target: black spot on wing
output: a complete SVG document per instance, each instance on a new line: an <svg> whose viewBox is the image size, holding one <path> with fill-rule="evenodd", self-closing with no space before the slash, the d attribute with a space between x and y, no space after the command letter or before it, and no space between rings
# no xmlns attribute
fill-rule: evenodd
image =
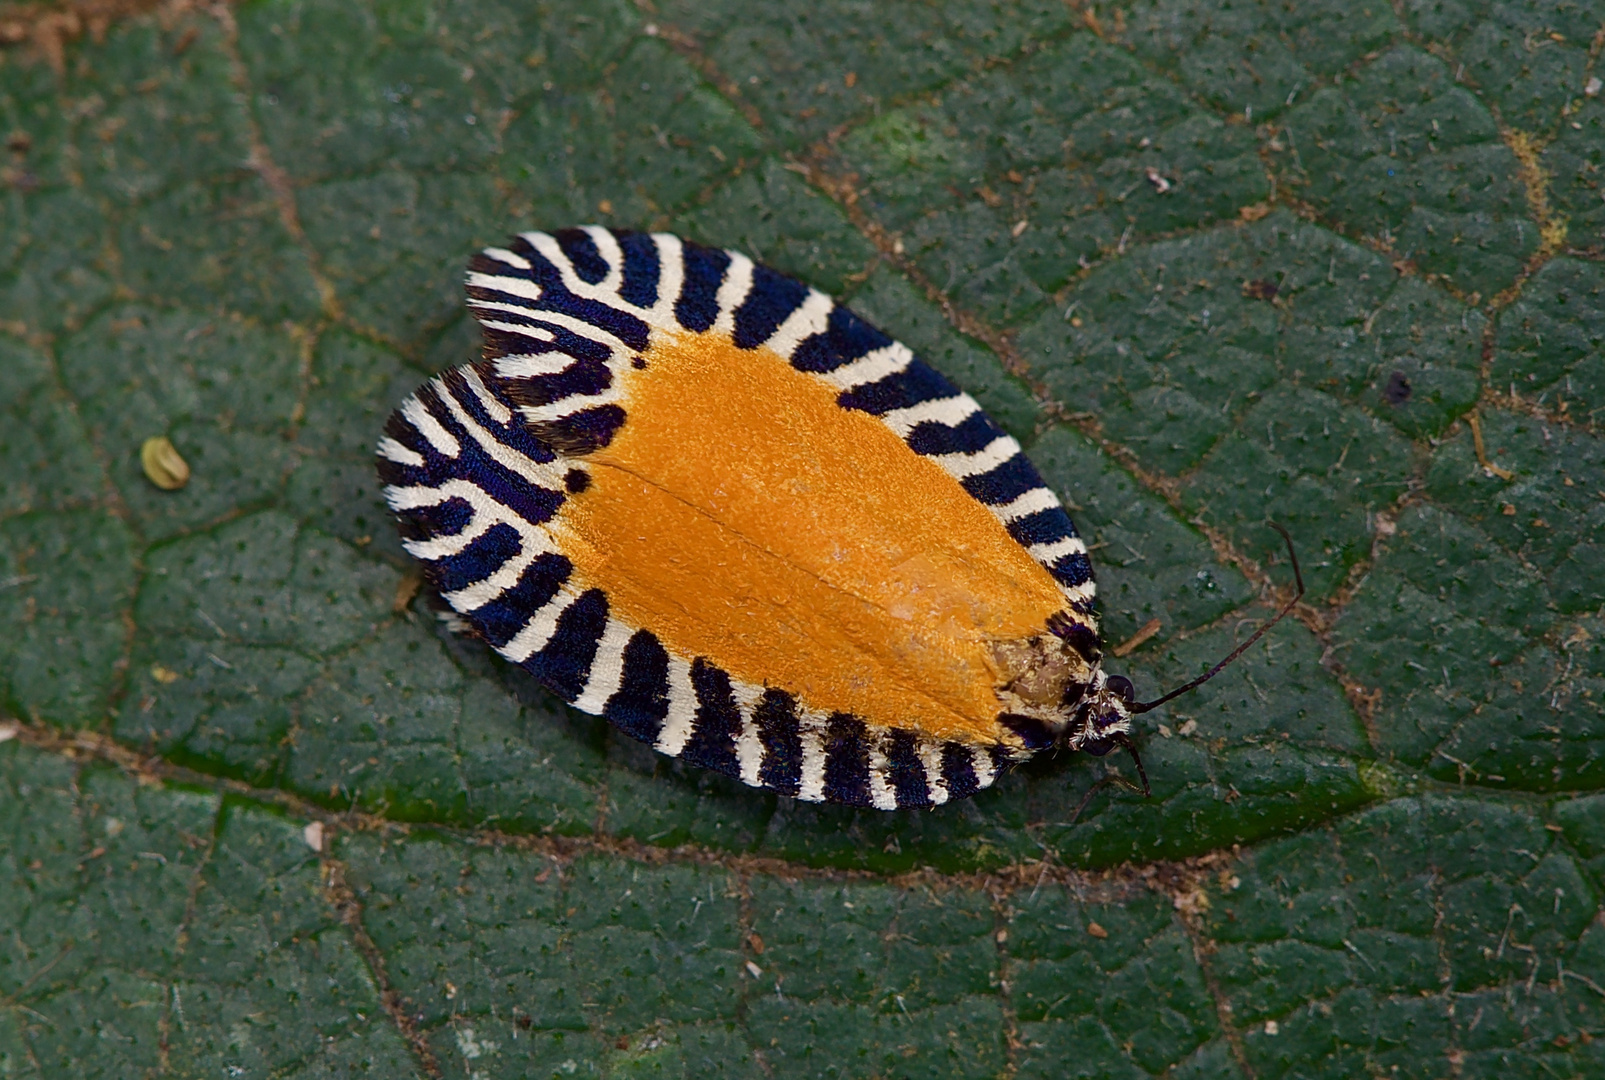
<svg viewBox="0 0 1605 1080"><path fill-rule="evenodd" d="M698 702L690 736L679 757L692 764L733 776L740 776L735 750L735 741L741 729L740 713L732 691L729 674L699 657L692 664L690 677Z"/></svg>
<svg viewBox="0 0 1605 1080"><path fill-rule="evenodd" d="M1010 770L1021 762L1029 758L1032 754L1000 745L996 745L987 749L987 754L991 761L995 777L1000 779Z"/></svg>
<svg viewBox="0 0 1605 1080"><path fill-rule="evenodd" d="M887 778L895 794L899 807L926 807L931 801L923 761L918 753L919 739L913 732L902 729L890 729L883 744L887 762Z"/></svg>
<svg viewBox="0 0 1605 1080"><path fill-rule="evenodd" d="M1044 720L1024 714L1002 713L997 718L998 723L1019 736L1027 749L1034 752L1051 747L1055 741L1055 736L1050 726Z"/></svg>
<svg viewBox="0 0 1605 1080"><path fill-rule="evenodd" d="M948 789L950 800L957 800L971 797L981 788L974 770L970 747L947 741L941 747L941 772Z"/></svg>
<svg viewBox="0 0 1605 1080"><path fill-rule="evenodd" d="M605 362L611 358L611 350L605 344L552 321L540 319L538 311L525 314L473 309L478 319L492 321L516 328L527 328L528 332L483 326L484 357L491 359L509 355L539 355L559 353L579 359Z"/></svg>
<svg viewBox="0 0 1605 1080"><path fill-rule="evenodd" d="M790 362L795 369L812 373L826 373L893 343L893 339L861 319L845 306L836 305L828 316L826 329L803 340L794 351Z"/></svg>
<svg viewBox="0 0 1605 1080"><path fill-rule="evenodd" d="M608 445L627 418L625 410L615 403L581 410L556 420L529 423L530 430L544 442L567 456L576 457L591 453Z"/></svg>
<svg viewBox="0 0 1605 1080"><path fill-rule="evenodd" d="M1050 575L1063 586L1070 587L1080 586L1092 580L1092 566L1087 554L1078 552L1062 555L1049 569Z"/></svg>
<svg viewBox="0 0 1605 1080"><path fill-rule="evenodd" d="M519 533L510 525L498 523L476 538L462 551L433 563L433 582L441 592L455 592L489 576L510 559L518 555L522 549Z"/></svg>
<svg viewBox="0 0 1605 1080"><path fill-rule="evenodd" d="M842 393L837 400L842 408L858 410L878 416L927 401L953 397L959 392L949 380L917 358L902 371L873 382Z"/></svg>
<svg viewBox="0 0 1605 1080"><path fill-rule="evenodd" d="M624 269L620 292L621 299L640 307L649 307L656 303L661 273L660 258L656 244L649 233L630 231L621 231L614 234L623 252Z"/></svg>
<svg viewBox="0 0 1605 1080"><path fill-rule="evenodd" d="M956 453L973 454L983 449L1005 433L1002 429L983 412L977 411L956 426L949 426L933 421L922 422L911 431L906 441L915 452L924 455L934 455Z"/></svg>
<svg viewBox="0 0 1605 1080"><path fill-rule="evenodd" d="M825 759L823 792L826 799L840 804L870 807L868 731L863 722L849 714L837 712L829 717L824 739Z"/></svg>
<svg viewBox="0 0 1605 1080"><path fill-rule="evenodd" d="M675 315L680 324L688 330L701 333L712 326L718 315L717 292L730 263L730 256L723 251L687 242L682 244L684 275L681 293L675 304Z"/></svg>
<svg viewBox="0 0 1605 1080"><path fill-rule="evenodd" d="M594 359L584 359L576 361L560 372L548 375L498 380L505 389L505 396L517 406L538 406L548 404L573 395L596 396L612 386L612 375L605 362Z"/></svg>
<svg viewBox="0 0 1605 1080"><path fill-rule="evenodd" d="M1064 612L1057 612L1046 621L1048 630L1072 646L1082 658L1090 664L1096 663L1101 657L1101 645L1096 631L1090 626ZM1080 610L1081 605L1073 603L1069 606L1084 615L1090 614Z"/></svg>
<svg viewBox="0 0 1605 1080"><path fill-rule="evenodd" d="M1035 544L1048 543L1075 536L1075 529L1067 513L1061 507L1050 507L1008 522L1007 530L1017 543L1028 547Z"/></svg>
<svg viewBox="0 0 1605 1080"><path fill-rule="evenodd" d="M776 330L807 298L808 288L796 280L763 266L754 266L751 290L734 314L732 341L738 348L751 349L761 346L771 338Z"/></svg>
<svg viewBox="0 0 1605 1080"><path fill-rule="evenodd" d="M625 646L620 687L609 699L603 709L604 717L626 735L651 745L658 737L669 709L668 654L652 632L641 630L636 632Z"/></svg>
<svg viewBox="0 0 1605 1080"><path fill-rule="evenodd" d="M765 753L758 776L764 787L794 797L800 785L802 770L802 746L796 702L792 696L780 690L768 689L756 707L754 718Z"/></svg>
<svg viewBox="0 0 1605 1080"><path fill-rule="evenodd" d="M1023 453L1019 453L990 471L965 478L960 483L970 495L982 503L990 505L1003 505L1036 488L1045 486L1037 472Z"/></svg>
<svg viewBox="0 0 1605 1080"><path fill-rule="evenodd" d="M411 508L397 514L398 527L403 539L415 541L459 534L473 519L473 509L466 500L454 496L434 505Z"/></svg>
<svg viewBox="0 0 1605 1080"><path fill-rule="evenodd" d="M530 616L553 598L562 584L567 581L572 571L572 565L566 557L555 553L546 553L536 557L520 576L518 581L498 597L469 614L467 619L493 646L500 647L512 639L526 624Z"/></svg>
<svg viewBox="0 0 1605 1080"><path fill-rule="evenodd" d="M590 235L579 228L560 229L552 234L572 265L577 276L586 283L594 285L602 281L607 275L609 268Z"/></svg>
<svg viewBox="0 0 1605 1080"><path fill-rule="evenodd" d="M583 593L559 615L553 636L546 646L525 662L525 667L538 677L550 690L565 701L572 702L582 693L608 618L608 604L603 590L592 588Z"/></svg>

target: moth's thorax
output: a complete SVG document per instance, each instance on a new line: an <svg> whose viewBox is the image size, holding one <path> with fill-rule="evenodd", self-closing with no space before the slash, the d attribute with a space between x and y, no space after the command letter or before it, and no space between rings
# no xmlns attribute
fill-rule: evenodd
<svg viewBox="0 0 1605 1080"><path fill-rule="evenodd" d="M1044 720L1053 736L1059 736L1070 723L1074 709L1092 681L1096 670L1070 643L1051 633L1042 633L1029 638L994 642L991 653L998 667L998 694L1008 712Z"/></svg>
<svg viewBox="0 0 1605 1080"><path fill-rule="evenodd" d="M1066 685L1089 674L1085 662L1042 630L1065 600L1052 578L986 509L930 459L910 452L900 437L873 415L840 407L831 384L792 367L764 349L738 349L724 333L655 334L643 364L622 372L619 401L629 416L610 444L585 458L591 482L562 506L560 526L575 539L568 551L585 580L605 584L614 612L632 624L650 626L674 653L706 657L743 681L787 689L814 710L848 712L874 722L977 743L996 740L999 711L1040 712L1061 699Z"/></svg>

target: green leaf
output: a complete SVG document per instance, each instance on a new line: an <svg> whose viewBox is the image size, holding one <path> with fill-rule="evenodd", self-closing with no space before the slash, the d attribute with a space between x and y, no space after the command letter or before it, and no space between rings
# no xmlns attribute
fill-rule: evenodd
<svg viewBox="0 0 1605 1080"><path fill-rule="evenodd" d="M0 70L0 471L0 1076L1178 1077L1595 1075L1605 1068L1605 501L1602 102L1587 5L1480 3L1068 6L1054 1L930 5L255 0L228 11L119 16L51 56L11 47ZM515 230L587 222L665 230L740 249L847 300L983 401L1069 504L1095 558L1108 658L1149 699L1206 671L1289 598L1293 572L1272 520L1291 530L1308 590L1303 606L1203 688L1141 717L1138 738L1153 796L1140 798L1129 758L1045 757L963 806L892 814L792 803L668 760L573 711L432 616L377 492L371 450L389 410L428 375L478 355L459 280L467 255ZM143 475L140 447L165 435L191 467L186 487L161 491Z"/></svg>

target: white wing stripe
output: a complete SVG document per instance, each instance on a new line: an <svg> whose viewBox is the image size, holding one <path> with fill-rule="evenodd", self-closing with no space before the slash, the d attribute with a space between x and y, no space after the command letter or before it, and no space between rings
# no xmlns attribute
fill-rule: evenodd
<svg viewBox="0 0 1605 1080"><path fill-rule="evenodd" d="M868 760L868 784L871 802L874 807L881 810L892 810L897 808L897 797L888 780L888 769L889 763L883 748L884 733L877 732L869 737Z"/></svg>
<svg viewBox="0 0 1605 1080"><path fill-rule="evenodd" d="M831 298L811 288L804 302L785 319L765 344L769 348L788 362L801 341L827 329L829 315L834 308L834 303Z"/></svg>
<svg viewBox="0 0 1605 1080"><path fill-rule="evenodd" d="M741 719L741 728L735 740L735 751L741 780L750 787L761 787L760 772L766 754L755 718L755 711L764 691L763 687L732 679L732 695L736 700Z"/></svg>
<svg viewBox="0 0 1605 1080"><path fill-rule="evenodd" d="M591 238L604 262L608 265L609 269L603 280L593 287L599 291L617 296L622 283L623 273L623 254L620 246L611 231L601 226L592 225L581 228Z"/></svg>
<svg viewBox="0 0 1605 1080"><path fill-rule="evenodd" d="M1033 545L1027 549L1029 554L1040 563L1051 565L1067 555L1086 553L1085 543L1078 537L1066 537L1053 542Z"/></svg>
<svg viewBox="0 0 1605 1080"><path fill-rule="evenodd" d="M978 787L983 789L991 786L998 775L988 750L978 747L972 747L970 751L972 763L972 767L976 777Z"/></svg>
<svg viewBox="0 0 1605 1080"><path fill-rule="evenodd" d="M824 801L824 778L826 754L823 742L823 734L826 721L823 714L813 710L799 710L799 734L802 753L801 773L797 799L816 803Z"/></svg>
<svg viewBox="0 0 1605 1080"><path fill-rule="evenodd" d="M1043 510L1060 507L1060 501L1052 491L1044 486L1026 492L1007 504L988 507L1005 524Z"/></svg>
<svg viewBox="0 0 1605 1080"><path fill-rule="evenodd" d="M819 377L844 392L904 371L914 358L912 352L903 344L895 342L889 345L873 351L831 372L821 373Z"/></svg>
<svg viewBox="0 0 1605 1080"><path fill-rule="evenodd" d="M497 650L511 662L522 663L544 647L555 633L559 618L578 598L579 592L565 585L544 605L534 613L514 638Z"/></svg>
<svg viewBox="0 0 1605 1080"><path fill-rule="evenodd" d="M454 458L460 453L461 447L457 440L424 406L414 395L408 398L401 407L401 413L425 438L436 451L444 456ZM438 392L444 393L444 389L439 380L430 380Z"/></svg>
<svg viewBox="0 0 1605 1080"><path fill-rule="evenodd" d="M549 328L536 325L510 323L476 316L484 328L515 334L544 343L554 343L557 335ZM523 314L530 314L528 309L516 309ZM478 306L474 302L470 301L470 306ZM546 312L539 313L544 317ZM508 306L507 310L514 310Z"/></svg>
<svg viewBox="0 0 1605 1080"><path fill-rule="evenodd" d="M942 744L935 740L921 737L917 743L917 751L924 769L927 789L930 800L933 805L941 805L948 801L949 794L945 777L942 770Z"/></svg>
<svg viewBox="0 0 1605 1080"><path fill-rule="evenodd" d="M500 377L512 379L536 377L561 373L580 361L566 353L555 351L544 353L507 355L495 360L495 370Z"/></svg>
<svg viewBox="0 0 1605 1080"><path fill-rule="evenodd" d="M538 406L521 406L519 412L531 423L543 423L558 420L585 409L614 402L622 397L622 388L615 384L596 395L572 394L551 403Z"/></svg>
<svg viewBox="0 0 1605 1080"><path fill-rule="evenodd" d="M527 278L505 275L494 275L476 271L470 271L467 276L467 286L491 290L537 302L545 291L539 284Z"/></svg>
<svg viewBox="0 0 1605 1080"><path fill-rule="evenodd" d="M498 424L505 426L512 420L512 413L485 386L476 369L470 365L465 365L460 370L464 379L487 414Z"/></svg>
<svg viewBox="0 0 1605 1080"><path fill-rule="evenodd" d="M388 435L381 438L378 444L377 451L381 456L396 463L413 467L422 467L425 463L424 457Z"/></svg>
<svg viewBox="0 0 1605 1080"><path fill-rule="evenodd" d="M503 310L523 315L563 327L606 347L612 352L614 360L626 359L635 354L624 342L609 332L586 321L564 313L542 309L522 309L509 305L494 305L497 310ZM537 336L532 332L542 328L497 322L481 319L483 325L529 336ZM555 341L557 336L546 329L540 340ZM493 307L486 303L474 306Z"/></svg>
<svg viewBox="0 0 1605 1080"><path fill-rule="evenodd" d="M521 270L527 271L532 268L532 264L522 256L503 248L490 247L483 250L484 254L500 262Z"/></svg>
<svg viewBox="0 0 1605 1080"><path fill-rule="evenodd" d="M683 244L678 237L664 233L656 233L651 235L657 249L659 262L658 295L653 307L648 310L638 309L652 326L666 330L677 331L681 329L674 313L684 282Z"/></svg>
<svg viewBox="0 0 1605 1080"><path fill-rule="evenodd" d="M992 470L1020 453L1022 448L1016 440L1008 436L1000 436L979 451L970 454L956 453L933 455L931 459L943 468L952 477L960 480Z"/></svg>
<svg viewBox="0 0 1605 1080"><path fill-rule="evenodd" d="M955 427L980 410L979 404L967 394L960 394L953 397L922 402L904 409L894 410L881 416L882 422L901 437L906 438L920 423L935 422L950 427Z"/></svg>
<svg viewBox="0 0 1605 1080"><path fill-rule="evenodd" d="M681 753L693 732L696 707L696 694L690 679L690 663L671 654L668 669L669 697L668 713L653 748L659 752L675 758Z"/></svg>
<svg viewBox="0 0 1605 1080"><path fill-rule="evenodd" d="M716 295L717 316L710 330L715 333L732 334L734 327L734 314L750 293L753 279L754 264L748 257L732 252L727 252L731 260Z"/></svg>
<svg viewBox="0 0 1605 1080"><path fill-rule="evenodd" d="M574 703L575 708L594 715L600 715L608 700L621 686L624 666L624 650L634 632L632 627L610 616L598 643L585 687Z"/></svg>

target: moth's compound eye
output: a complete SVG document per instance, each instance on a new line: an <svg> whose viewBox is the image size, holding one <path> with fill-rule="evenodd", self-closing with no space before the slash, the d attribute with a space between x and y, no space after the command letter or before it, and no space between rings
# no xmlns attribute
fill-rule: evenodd
<svg viewBox="0 0 1605 1080"><path fill-rule="evenodd" d="M1116 675L1108 676L1106 683L1108 690L1122 699L1129 705L1135 701L1135 691L1133 683L1126 676Z"/></svg>

